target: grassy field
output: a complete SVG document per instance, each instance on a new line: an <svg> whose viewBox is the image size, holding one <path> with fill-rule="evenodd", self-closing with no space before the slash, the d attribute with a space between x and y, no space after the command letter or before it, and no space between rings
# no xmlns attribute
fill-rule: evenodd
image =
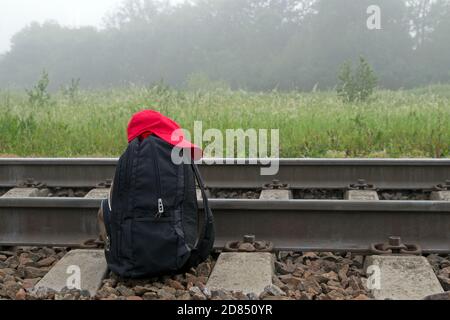
<svg viewBox="0 0 450 320"><path fill-rule="evenodd" d="M43 105L33 105L29 103L27 94L19 92L0 91L0 156L40 157L119 156L126 146L126 127L130 117L136 111L147 108L155 109L173 118L185 128L191 130L195 120L203 121L204 129L210 128L227 129L249 128L280 129L281 157L450 157L450 86L436 86L409 91L378 91L370 101L362 104L343 104L333 92L311 93L252 93L241 91L187 92L167 90L159 88L134 88L98 91L83 91L72 97L59 93L52 94L51 102Z"/></svg>

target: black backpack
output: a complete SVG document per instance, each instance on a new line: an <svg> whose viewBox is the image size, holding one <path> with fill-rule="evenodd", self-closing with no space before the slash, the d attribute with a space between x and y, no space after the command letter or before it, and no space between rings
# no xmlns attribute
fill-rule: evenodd
<svg viewBox="0 0 450 320"><path fill-rule="evenodd" d="M105 251L109 269L123 278L140 278L167 275L183 272L205 260L209 255L213 247L215 234L213 218L198 167L194 164L174 164L171 157L173 146L156 136L150 136L142 141L138 138L132 141L118 163L111 193L111 203L104 201L102 205L107 236ZM202 192L203 202L203 210L198 210L196 188L196 179ZM178 150L182 154L185 150Z"/></svg>

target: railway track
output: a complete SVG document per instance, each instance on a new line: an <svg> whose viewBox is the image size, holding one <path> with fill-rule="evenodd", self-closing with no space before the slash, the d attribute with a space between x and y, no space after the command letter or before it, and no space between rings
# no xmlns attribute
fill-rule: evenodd
<svg viewBox="0 0 450 320"><path fill-rule="evenodd" d="M361 201L316 199L297 199L273 200L212 198L211 203L217 226L217 247L223 247L227 242L242 238L246 234L254 234L257 238L272 241L278 250L325 251L366 253L373 244L386 242L390 236L400 236L405 243L418 245L427 253L450 253L450 201L429 200L397 200ZM430 193L450 178L450 160L431 159L421 160L344 159L340 160L296 159L285 159L280 161L280 170L276 176L260 176L261 165L234 161L218 165L199 165L209 189L234 190L253 190L258 193L264 186L277 180L291 191L324 189L344 191L362 178L379 190L413 190ZM0 197L0 246L62 246L75 247L84 241L97 236L96 213L100 203L100 199L46 197L10 198ZM6 191L21 185L54 188L78 188L91 189L107 184L113 176L117 159L0 159L0 190Z"/></svg>
<svg viewBox="0 0 450 320"><path fill-rule="evenodd" d="M281 159L279 163L280 169L276 176L260 176L260 169L265 166L250 160L227 159L218 159L224 164L199 165L208 188L260 188L263 184L268 183L275 179L287 184L293 189L322 188L344 188L360 179L365 179L380 189L430 189L450 178L450 159L322 159ZM117 159L19 159L0 159L0 188L14 187L28 179L43 183L50 187L92 187L113 177L117 163Z"/></svg>

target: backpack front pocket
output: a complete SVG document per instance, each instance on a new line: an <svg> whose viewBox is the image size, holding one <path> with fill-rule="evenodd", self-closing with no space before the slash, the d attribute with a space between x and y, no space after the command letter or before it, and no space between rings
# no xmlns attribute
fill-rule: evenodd
<svg viewBox="0 0 450 320"><path fill-rule="evenodd" d="M173 226L173 220L170 218L161 218L157 219L153 218L145 218L135 219L132 228L133 247L134 267L134 277L147 277L156 276L162 274L167 274L167 271L177 272L178 236Z"/></svg>
<svg viewBox="0 0 450 320"><path fill-rule="evenodd" d="M133 220L127 218L118 230L118 237L117 235L118 243L118 257L122 259L132 260L133 259L132 252L132 228Z"/></svg>

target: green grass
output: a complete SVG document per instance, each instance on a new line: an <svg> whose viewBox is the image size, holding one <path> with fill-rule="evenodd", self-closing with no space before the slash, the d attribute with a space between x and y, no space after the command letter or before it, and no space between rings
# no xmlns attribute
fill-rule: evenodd
<svg viewBox="0 0 450 320"><path fill-rule="evenodd" d="M343 104L333 92L311 93L290 92L252 93L241 91L218 90L211 92L188 92L134 87L125 89L80 92L74 100L56 92L52 97L52 102L44 106L29 105L27 94L18 92L0 91L0 155L19 156L71 157L86 156L99 157L120 155L126 146L126 127L131 115L135 112L147 108L155 109L174 119L187 129L191 130L195 120L203 121L203 128L233 129L244 128L280 129L281 157L448 157L450 153L450 86L438 86L407 91L378 91L370 101L362 104Z"/></svg>

